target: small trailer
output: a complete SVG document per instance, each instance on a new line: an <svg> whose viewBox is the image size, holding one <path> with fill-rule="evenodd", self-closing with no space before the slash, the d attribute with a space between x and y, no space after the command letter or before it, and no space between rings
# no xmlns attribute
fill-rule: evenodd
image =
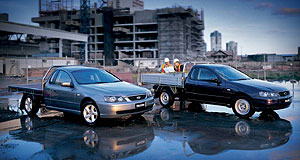
<svg viewBox="0 0 300 160"><path fill-rule="evenodd" d="M166 106L164 107L170 106L173 104L175 99L182 100L183 95L185 86L185 81L187 74L183 73L168 73L164 74L157 73L153 74L142 74L141 76L141 80L142 84L149 85L153 85L154 93L154 97L157 98L159 97L159 100L162 106Z"/></svg>

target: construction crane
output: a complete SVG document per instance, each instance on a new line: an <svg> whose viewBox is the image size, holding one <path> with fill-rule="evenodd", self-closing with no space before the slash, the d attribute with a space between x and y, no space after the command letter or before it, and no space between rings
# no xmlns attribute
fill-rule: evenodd
<svg viewBox="0 0 300 160"><path fill-rule="evenodd" d="M98 8L102 8L101 9L105 7L107 7L107 0L99 0L100 7Z"/></svg>

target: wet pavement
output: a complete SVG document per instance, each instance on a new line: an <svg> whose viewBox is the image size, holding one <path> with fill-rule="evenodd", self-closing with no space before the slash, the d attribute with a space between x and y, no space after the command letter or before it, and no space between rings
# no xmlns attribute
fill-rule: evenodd
<svg viewBox="0 0 300 160"><path fill-rule="evenodd" d="M53 111L47 112L41 112L38 117L28 117L18 109L20 95L0 96L0 159L140 159L235 159L300 159L300 88L299 84L295 84L294 89L290 83L285 83L273 82L284 86L294 91L294 100L292 104L289 108L273 112L257 113L249 120L245 120L237 118L230 109L222 106L207 105L205 111L194 111L188 110L178 111L170 109L162 108L158 105L151 111L138 118L107 120L103 120L94 127L85 126L79 117L68 115L64 116L62 113Z"/></svg>

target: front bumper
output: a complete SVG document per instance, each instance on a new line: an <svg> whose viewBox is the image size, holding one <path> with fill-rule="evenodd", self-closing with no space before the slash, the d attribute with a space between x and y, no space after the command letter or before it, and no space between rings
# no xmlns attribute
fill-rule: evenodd
<svg viewBox="0 0 300 160"><path fill-rule="evenodd" d="M280 97L276 99L254 99L253 104L255 106L255 110L257 111L270 110L277 110L281 109L288 108L292 102L292 96L287 96L289 97Z"/></svg>
<svg viewBox="0 0 300 160"><path fill-rule="evenodd" d="M154 106L154 101L153 97L145 99L131 102L117 103L112 103L100 102L96 102L100 112L100 117L103 118L117 118L121 117L135 114L139 114L152 110L153 104Z"/></svg>

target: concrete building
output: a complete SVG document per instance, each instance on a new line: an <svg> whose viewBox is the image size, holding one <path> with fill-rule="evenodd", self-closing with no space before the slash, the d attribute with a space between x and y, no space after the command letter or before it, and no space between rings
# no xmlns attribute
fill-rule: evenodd
<svg viewBox="0 0 300 160"><path fill-rule="evenodd" d="M40 52L38 43L37 43L31 40L29 36L25 37L24 36L23 34L19 33L11 33L4 31L3 32L0 28L0 57L25 57L26 55L30 56L36 54L38 54ZM0 13L0 23L10 23L8 22L9 18L9 15L6 13Z"/></svg>
<svg viewBox="0 0 300 160"><path fill-rule="evenodd" d="M98 8L96 4L90 9L89 48L88 54L89 61L103 64L104 62L109 65L107 61L113 61L113 64L125 63L141 67L158 66L165 57L173 58L173 57L181 59L183 61L199 59L204 56L203 48L204 46L203 36L204 24L203 11L199 12L191 8L176 7L172 8L167 8L152 10L144 10L144 5L143 0L109 0L106 7L102 8ZM40 26L65 30L73 32L80 32L80 10L71 9L73 10L55 11L40 11L40 16L32 18L32 22L39 23ZM63 52L63 56L69 56L80 60L81 56L80 43L71 43L67 41L63 41L64 48ZM57 52L57 40L51 39L45 40L45 51ZM71 46L69 48L64 46Z"/></svg>
<svg viewBox="0 0 300 160"><path fill-rule="evenodd" d="M62 57L62 45L62 40L67 40L82 43L85 47L85 57L87 57L87 48L88 36L85 34L73 33L65 31L35 26L17 23L5 21L0 21L0 66L0 73L12 76L24 76L24 72L27 68L48 67L52 65L63 64L63 65L74 64L78 64L78 61L73 58ZM57 57L53 59L49 58L35 58L35 56L40 54L38 43L34 42L30 37L33 37L31 36L46 37L54 39L58 39L59 44L58 53L59 51L58 57L62 58L58 58Z"/></svg>
<svg viewBox="0 0 300 160"><path fill-rule="evenodd" d="M144 1L142 0L108 0L107 2L107 6L112 8L115 9L129 8L131 14L132 14L136 11L143 11L144 9Z"/></svg>
<svg viewBox="0 0 300 160"><path fill-rule="evenodd" d="M222 50L222 36L220 32L216 31L215 31L210 34L211 44L211 51L217 51Z"/></svg>
<svg viewBox="0 0 300 160"><path fill-rule="evenodd" d="M231 52L235 55L237 55L238 51L238 43L233 41L228 41L230 42L226 43L226 51L230 51Z"/></svg>

